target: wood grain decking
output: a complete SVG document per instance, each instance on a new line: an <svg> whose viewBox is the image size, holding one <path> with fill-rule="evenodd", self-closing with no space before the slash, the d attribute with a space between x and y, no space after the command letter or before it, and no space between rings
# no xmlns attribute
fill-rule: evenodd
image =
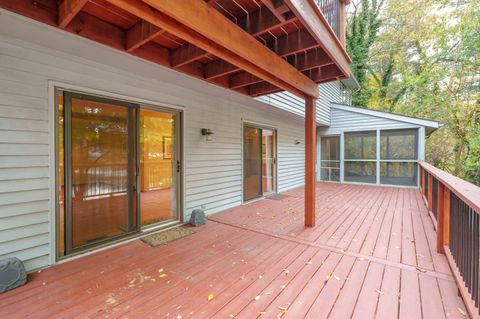
<svg viewBox="0 0 480 319"><path fill-rule="evenodd" d="M27 285L0 296L0 318L191 318L457 318L465 318L464 306L457 294L457 289L445 257L435 252L435 236L432 224L418 190L410 189L319 183L317 187L317 219L315 228L307 229L303 227L303 188L286 193L290 196L282 200L264 199L211 216L207 225L193 229L195 234L163 246L153 248L138 240L32 274Z"/></svg>

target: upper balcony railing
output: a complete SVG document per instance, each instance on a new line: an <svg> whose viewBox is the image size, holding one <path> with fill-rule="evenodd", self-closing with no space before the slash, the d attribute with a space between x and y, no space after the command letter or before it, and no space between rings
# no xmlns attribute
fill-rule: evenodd
<svg viewBox="0 0 480 319"><path fill-rule="evenodd" d="M341 39L341 26L342 24L340 19L342 18L341 10L343 10L342 6L344 6L341 0L314 0L319 7L322 13L329 24L338 38Z"/></svg>
<svg viewBox="0 0 480 319"><path fill-rule="evenodd" d="M436 226L437 238L437 251L445 254L456 279L461 295L465 302L471 318L480 318L479 306L480 302L480 188L459 178L445 172L425 162L420 162L421 191L424 196L430 215Z"/></svg>

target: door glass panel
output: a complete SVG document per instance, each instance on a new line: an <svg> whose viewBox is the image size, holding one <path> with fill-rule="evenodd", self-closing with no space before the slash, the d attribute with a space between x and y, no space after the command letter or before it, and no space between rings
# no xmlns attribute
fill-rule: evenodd
<svg viewBox="0 0 480 319"><path fill-rule="evenodd" d="M176 116L173 114L141 109L140 114L140 194L141 222L142 226L148 225L172 219L177 217L176 206L176 188L174 174L176 172L175 143L175 124Z"/></svg>
<svg viewBox="0 0 480 319"><path fill-rule="evenodd" d="M321 137L321 166L320 170L321 174L321 180L328 181L340 181L340 175L340 140L339 136L332 136L330 137Z"/></svg>
<svg viewBox="0 0 480 319"><path fill-rule="evenodd" d="M266 129L262 129L262 165L263 187L263 194L273 193L275 190L275 131Z"/></svg>
<svg viewBox="0 0 480 319"><path fill-rule="evenodd" d="M257 128L245 126L244 129L244 199L245 201L262 196L262 130Z"/></svg>
<svg viewBox="0 0 480 319"><path fill-rule="evenodd" d="M71 97L71 181L72 185L71 206L72 248L74 248L129 232L135 228L133 216L129 212L129 164L129 132L130 128L129 117L129 108L121 106L83 98Z"/></svg>

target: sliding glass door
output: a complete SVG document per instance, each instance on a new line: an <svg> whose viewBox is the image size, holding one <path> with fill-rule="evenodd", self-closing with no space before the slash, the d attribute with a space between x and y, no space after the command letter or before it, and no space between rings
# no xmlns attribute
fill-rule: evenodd
<svg viewBox="0 0 480 319"><path fill-rule="evenodd" d="M76 93L63 92L58 98L58 220L59 256L68 255L118 238L128 234L140 231L142 226L153 225L177 218L179 165L177 148L178 132L178 116L177 112L162 111L144 108L140 105Z"/></svg>
<svg viewBox="0 0 480 319"><path fill-rule="evenodd" d="M276 131L251 125L244 125L243 132L243 193L244 201L255 199L275 192L276 182Z"/></svg>
<svg viewBox="0 0 480 319"><path fill-rule="evenodd" d="M177 203L177 179L175 178L178 170L177 165L178 160L176 149L177 148L176 133L177 129L176 124L178 116L174 113L161 112L148 109L140 109L140 148L139 146L140 189L141 226L145 226L152 225L177 218L176 201Z"/></svg>

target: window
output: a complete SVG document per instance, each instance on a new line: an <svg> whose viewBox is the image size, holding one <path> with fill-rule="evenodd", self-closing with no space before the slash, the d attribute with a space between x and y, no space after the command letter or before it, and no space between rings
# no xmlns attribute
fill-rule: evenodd
<svg viewBox="0 0 480 319"><path fill-rule="evenodd" d="M345 133L344 138L344 156L345 160L344 167L344 180L346 181L366 183L376 183L376 131L368 131L364 132L353 132Z"/></svg>
<svg viewBox="0 0 480 319"><path fill-rule="evenodd" d="M418 149L418 129L404 129L400 130L382 130L380 133L380 184L412 186L417 186L417 171Z"/></svg>

